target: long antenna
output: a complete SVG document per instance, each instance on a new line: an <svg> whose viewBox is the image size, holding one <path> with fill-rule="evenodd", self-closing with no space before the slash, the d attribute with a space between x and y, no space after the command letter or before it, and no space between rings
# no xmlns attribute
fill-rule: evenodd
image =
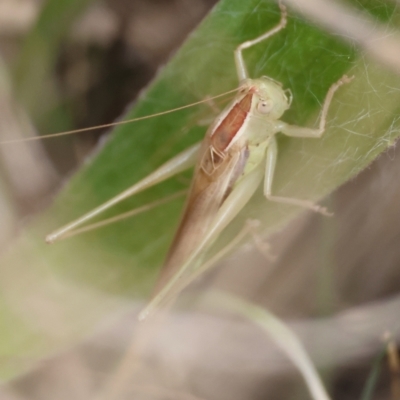
<svg viewBox="0 0 400 400"><path fill-rule="evenodd" d="M66 131L47 135L31 137L31 138L14 139L2 141L0 141L0 145L42 140L55 138L57 137L96 130L97 129L108 128L116 126L130 123L164 115L175 112L198 105L211 100L222 97L228 94L235 92L240 89L237 88L226 92L212 97L208 97L207 99L195 102L190 104L165 111L148 115L127 120L114 122L90 127Z"/></svg>

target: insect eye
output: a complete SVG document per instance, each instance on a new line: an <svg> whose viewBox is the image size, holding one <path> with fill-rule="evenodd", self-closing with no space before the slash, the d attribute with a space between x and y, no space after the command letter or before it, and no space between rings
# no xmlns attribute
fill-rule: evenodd
<svg viewBox="0 0 400 400"><path fill-rule="evenodd" d="M270 100L265 100L261 99L257 106L257 109L260 113L265 114L269 113L272 110L273 106L273 102Z"/></svg>

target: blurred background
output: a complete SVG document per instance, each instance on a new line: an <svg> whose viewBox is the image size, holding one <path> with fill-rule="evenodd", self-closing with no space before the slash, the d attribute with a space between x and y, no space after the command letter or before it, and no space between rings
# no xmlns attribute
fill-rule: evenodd
<svg viewBox="0 0 400 400"><path fill-rule="evenodd" d="M159 67L170 58L188 34L201 20L216 1L209 0L191 1L106 1L98 2L89 0L53 3L42 1L5 1L1 1L1 42L4 97L15 97L19 104L15 106L4 104L4 115L11 119L19 112L9 107L22 108L20 112L26 116L25 125L14 127L22 132L2 133L14 138L17 133L23 137L28 135L26 125L35 124L31 128L42 135L77 128L103 124L113 121L123 113L127 106L133 102L142 88L153 78ZM82 135L70 136L55 142L38 142L36 146L37 156L28 169L24 167L24 174L32 168L45 175L37 178L40 182L32 182L30 177L24 177L28 183L19 184L26 189L32 185L32 193L15 194L21 206L21 213L27 212L39 206L47 189L52 190L58 185L57 180L62 179L77 167L91 151L104 131L104 129ZM10 175L17 167L6 167ZM9 185L14 186L13 177L9 177ZM40 147L45 147L46 151L41 153ZM14 125L23 124L19 121L14 121Z"/></svg>
<svg viewBox="0 0 400 400"><path fill-rule="evenodd" d="M6 255L1 264L2 276L0 346L3 361L1 399L219 399L310 399L300 375L270 339L252 323L230 315L205 312L201 301L195 304L190 312L178 312L155 330L137 325L136 314L143 304L115 293L104 293L93 288L81 287L66 273L65 288L49 273L51 257L45 254L39 270L41 275L26 275L30 262L23 250L19 263L9 263L11 253L22 244L29 249L34 240L24 236L24 228L49 206L60 189L103 145L108 132L101 130L54 140L0 147L0 251ZM319 370L333 399L400 399L400 369L390 368L386 343L390 337L392 359L399 355L396 345L400 339L400 221L399 148L393 145L362 172L338 189L327 201L335 216L329 219L303 212L268 238L275 259L269 260L251 244L244 246L193 287L193 293L200 293L207 287L226 289L265 307L286 321L302 341ZM0 141L14 140L106 123L119 118L215 4L217 0L61 0L57 1L0 0ZM384 28L388 37L400 26L399 2L378 0L334 3L363 10L360 19ZM305 16L310 9L319 10L321 15L307 15L323 30L353 37L346 18L336 18L338 25L332 24L322 2L298 2L298 12L303 4ZM400 110L397 106L392 122L393 131L397 133ZM393 35L393 46L400 51L398 36ZM391 90L400 92L400 80ZM77 318L75 313L82 303L82 313ZM31 292L31 286L47 288ZM19 293L28 294L22 301ZM111 274L104 279L117 279ZM39 280L46 276L46 285Z"/></svg>

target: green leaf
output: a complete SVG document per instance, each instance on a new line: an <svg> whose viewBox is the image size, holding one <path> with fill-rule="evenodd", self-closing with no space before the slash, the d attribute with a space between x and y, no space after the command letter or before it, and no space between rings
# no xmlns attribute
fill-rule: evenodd
<svg viewBox="0 0 400 400"><path fill-rule="evenodd" d="M181 150L202 138L205 129L195 124L207 107L185 110L157 118L118 127L98 152L65 186L51 208L33 222L1 261L5 316L0 323L18 327L20 333L19 352L12 353L7 361L3 362L0 371L2 377L11 376L29 365L39 357L61 348L79 338L113 310L120 309L127 299L141 299L148 295L178 223L183 201L178 200L129 220L48 247L42 243L47 233L77 217L136 182ZM289 10L288 27L266 42L246 51L245 55L251 77L267 75L281 82L294 93L292 108L281 119L294 125L315 126L325 94L331 85L345 73L356 77L352 83L341 88L335 96L329 112L326 133L321 140L279 138L279 156L274 192L280 195L316 200L323 198L363 169L398 138L400 103L399 78L383 66L363 54L359 49L305 21ZM126 118L146 115L181 106L235 88L237 81L232 52L238 44L261 34L279 21L279 9L275 3L257 0L222 0L214 9L142 95ZM227 231L227 236L234 236L248 216L262 220L265 232L274 232L304 210L293 207L265 202L260 191ZM166 182L115 208L110 215L159 199L188 186L187 174ZM38 299L48 305L47 314L30 299ZM7 304L19 304L10 318ZM15 366L16 358L24 360Z"/></svg>

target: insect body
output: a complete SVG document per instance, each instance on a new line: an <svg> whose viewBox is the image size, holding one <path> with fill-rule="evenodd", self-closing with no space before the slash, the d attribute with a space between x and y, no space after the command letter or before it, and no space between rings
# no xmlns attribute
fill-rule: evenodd
<svg viewBox="0 0 400 400"><path fill-rule="evenodd" d="M255 80L248 79L243 82L238 94L235 99L212 125L207 132L200 149L194 176L185 211L159 280L158 289L173 277L175 271L174 266L182 264L199 245L199 241L206 236L214 222L222 203L231 201L230 195L233 189L240 186L240 181L250 174L254 169L258 168L265 158L265 152L274 134L280 130L280 123L278 119L289 106L290 102L279 84L266 77ZM236 205L232 202L232 206L236 209Z"/></svg>
<svg viewBox="0 0 400 400"><path fill-rule="evenodd" d="M48 236L47 241L52 242L64 236L69 235L79 226L101 212L127 197L137 193L195 165L194 176L182 218L158 281L153 299L141 315L142 319L149 315L160 303L178 291L183 285L185 274L200 262L201 256L250 199L264 177L264 193L267 200L300 206L326 214L326 209L309 201L272 195L272 186L278 150L275 135L279 132L292 137L300 137L319 138L324 132L327 112L334 93L342 84L351 80L345 75L329 89L323 105L319 125L317 129L289 125L279 119L291 104L292 96L288 90L284 90L281 84L268 77L249 79L242 53L246 49L265 40L285 27L286 23L286 7L280 3L281 17L278 25L256 39L241 44L235 51L235 61L240 85L236 96L209 128L202 143L193 146L170 160L134 186L82 217Z"/></svg>

